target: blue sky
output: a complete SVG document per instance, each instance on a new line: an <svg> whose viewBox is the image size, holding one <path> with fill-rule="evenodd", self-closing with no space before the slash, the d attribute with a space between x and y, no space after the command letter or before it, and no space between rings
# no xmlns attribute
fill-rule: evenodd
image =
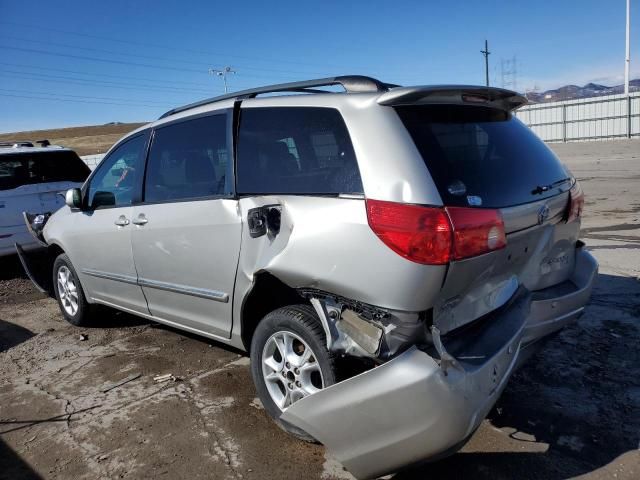
<svg viewBox="0 0 640 480"><path fill-rule="evenodd" d="M238 72L228 78L232 90L288 81L350 73L375 76L389 82L404 84L451 83L484 83L484 63L480 52L485 38L489 39L492 84L501 86L500 61L517 56L517 88L521 91L535 87L546 89L569 83L582 84L592 81L607 84L623 83L625 0L449 1L334 1L296 2L190 1L61 1L0 0L0 132L107 123L151 120L172 107L222 93L222 79L208 75L208 69L231 65ZM632 0L632 78L640 77L640 0Z"/></svg>

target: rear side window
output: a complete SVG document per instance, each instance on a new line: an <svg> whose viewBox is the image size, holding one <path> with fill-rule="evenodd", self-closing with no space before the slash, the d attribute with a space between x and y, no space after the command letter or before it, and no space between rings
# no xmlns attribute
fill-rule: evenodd
<svg viewBox="0 0 640 480"><path fill-rule="evenodd" d="M278 194L333 195L344 193L363 194L362 184L353 148L343 119L337 110L329 108L299 107L275 107L271 108L250 108L242 110L238 146L237 188L239 194Z"/></svg>
<svg viewBox="0 0 640 480"><path fill-rule="evenodd" d="M144 202L161 202L232 194L231 162L227 146L227 114L219 114L181 122L156 129L148 160L145 182Z"/></svg>
<svg viewBox="0 0 640 480"><path fill-rule="evenodd" d="M397 112L411 135L427 166L445 204L455 206L475 206L499 208L531 202L546 198L567 190L572 185L568 182L562 182L570 176L555 155L533 132L508 112L479 106L430 105L396 107Z"/></svg>
<svg viewBox="0 0 640 480"><path fill-rule="evenodd" d="M72 151L53 151L0 155L0 190L9 190L25 185L53 182L69 181L83 183L91 171L88 166Z"/></svg>

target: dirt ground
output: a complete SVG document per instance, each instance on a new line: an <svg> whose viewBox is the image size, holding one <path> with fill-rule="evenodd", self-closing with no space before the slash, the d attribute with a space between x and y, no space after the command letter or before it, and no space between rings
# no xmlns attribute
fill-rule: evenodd
<svg viewBox="0 0 640 480"><path fill-rule="evenodd" d="M54 301L40 296L23 277L14 258L0 264L0 478L92 478L351 479L337 462L325 455L324 447L296 441L277 428L267 417L255 395L246 357L234 350L203 339L107 310L92 329L77 329L64 322ZM587 197L582 237L602 265L591 303L582 319L549 341L547 347L514 376L495 408L460 454L395 475L395 480L455 478L491 479L640 478L640 140L630 141L576 143L552 147L579 177ZM179 380L157 384L153 377L169 372ZM140 374L138 378L104 393L110 384Z"/></svg>
<svg viewBox="0 0 640 480"><path fill-rule="evenodd" d="M118 140L127 133L143 125L143 123L119 123L113 124L65 128L61 129L57 129L10 133L6 133L0 134L0 141L5 141L28 140L35 141L43 139L47 139L53 144L62 145L73 149L80 155L84 155L104 153Z"/></svg>

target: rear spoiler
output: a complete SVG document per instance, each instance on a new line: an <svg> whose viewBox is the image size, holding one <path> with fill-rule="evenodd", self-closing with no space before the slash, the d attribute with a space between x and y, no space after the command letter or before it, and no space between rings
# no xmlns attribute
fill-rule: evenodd
<svg viewBox="0 0 640 480"><path fill-rule="evenodd" d="M516 92L499 88L477 86L455 85L438 85L434 86L423 86L394 88L378 97L377 103L386 106L421 104L464 104L485 105L507 111L512 111L526 104L528 99Z"/></svg>

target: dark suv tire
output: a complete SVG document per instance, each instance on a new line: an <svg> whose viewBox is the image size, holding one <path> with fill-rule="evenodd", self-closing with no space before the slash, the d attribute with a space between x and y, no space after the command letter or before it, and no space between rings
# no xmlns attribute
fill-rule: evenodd
<svg viewBox="0 0 640 480"><path fill-rule="evenodd" d="M334 356L327 350L325 334L315 310L309 305L294 305L275 310L264 317L259 324L254 333L251 345L251 371L258 395L265 409L280 427L291 434L305 441L316 441L309 434L281 420L282 411L299 399L320 389L328 387L336 382Z"/></svg>
<svg viewBox="0 0 640 480"><path fill-rule="evenodd" d="M53 288L61 311L65 319L70 323L76 326L87 326L89 322L90 310L90 306L87 302L77 274L71 262L66 254L60 254L54 262L53 269Z"/></svg>

